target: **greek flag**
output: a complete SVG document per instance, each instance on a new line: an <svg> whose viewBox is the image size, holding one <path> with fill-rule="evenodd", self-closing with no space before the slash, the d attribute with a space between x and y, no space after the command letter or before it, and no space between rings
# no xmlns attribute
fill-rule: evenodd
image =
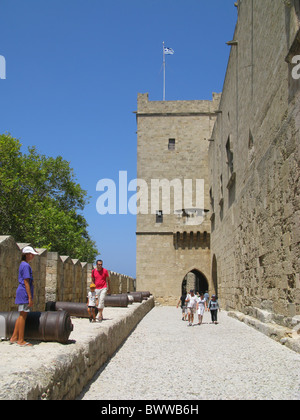
<svg viewBox="0 0 300 420"><path fill-rule="evenodd" d="M174 54L174 50L172 48L164 47L164 51L165 55L172 55Z"/></svg>

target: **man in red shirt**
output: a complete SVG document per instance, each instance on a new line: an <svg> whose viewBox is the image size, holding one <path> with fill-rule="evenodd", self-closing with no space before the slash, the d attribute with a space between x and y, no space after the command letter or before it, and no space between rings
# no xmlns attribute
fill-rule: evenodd
<svg viewBox="0 0 300 420"><path fill-rule="evenodd" d="M97 260L96 265L96 269L92 269L92 283L95 283L96 287L96 295L98 299L98 314L97 319L100 321L104 320L103 319L104 300L107 293L110 293L110 280L108 272L104 267L103 269L103 261L101 260Z"/></svg>

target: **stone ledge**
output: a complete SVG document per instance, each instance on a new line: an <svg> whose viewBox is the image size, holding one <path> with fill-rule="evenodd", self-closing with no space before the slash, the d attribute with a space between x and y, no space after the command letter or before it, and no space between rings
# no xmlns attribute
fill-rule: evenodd
<svg viewBox="0 0 300 420"><path fill-rule="evenodd" d="M10 345L8 341L0 343L0 369L1 373L0 384L0 400L74 400L101 367L116 351L146 314L154 307L154 297L140 303L135 303L125 308L105 308L104 313L105 320L101 323L90 324L88 319L82 319L72 318L74 329L70 336L69 344L49 343L38 342L31 348L21 348L15 345Z"/></svg>
<svg viewBox="0 0 300 420"><path fill-rule="evenodd" d="M300 354L300 337L296 330L298 328L292 329L278 325L274 323L266 322L237 311L229 311L227 315L242 322L243 322L247 325L252 327L271 338L279 342L294 351ZM300 328L299 324L298 327ZM265 319L268 320L268 318Z"/></svg>

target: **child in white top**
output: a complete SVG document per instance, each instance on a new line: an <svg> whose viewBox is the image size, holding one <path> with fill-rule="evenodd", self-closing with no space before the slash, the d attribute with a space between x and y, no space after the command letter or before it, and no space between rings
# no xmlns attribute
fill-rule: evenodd
<svg viewBox="0 0 300 420"><path fill-rule="evenodd" d="M204 293L201 293L199 298L198 299L197 305L198 317L198 325L201 325L202 323L204 313L207 309L207 305L206 300L203 294Z"/></svg>
<svg viewBox="0 0 300 420"><path fill-rule="evenodd" d="M88 294L88 304L87 302L89 317L90 322L96 322L96 307L98 299L95 291L96 287L95 284L91 284L90 287L90 291Z"/></svg>

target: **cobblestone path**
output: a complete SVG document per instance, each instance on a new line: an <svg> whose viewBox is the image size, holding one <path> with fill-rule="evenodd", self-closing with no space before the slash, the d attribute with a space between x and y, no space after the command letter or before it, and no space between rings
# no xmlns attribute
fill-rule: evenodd
<svg viewBox="0 0 300 420"><path fill-rule="evenodd" d="M206 312L203 325L188 327L186 322L181 320L181 310L173 307L155 307L141 322L114 356L98 373L79 398L83 400L190 400L213 399L258 399L262 400L279 399L300 400L300 355L292 351L248 326L227 316L226 312L220 312L218 325L210 324L210 315Z"/></svg>

